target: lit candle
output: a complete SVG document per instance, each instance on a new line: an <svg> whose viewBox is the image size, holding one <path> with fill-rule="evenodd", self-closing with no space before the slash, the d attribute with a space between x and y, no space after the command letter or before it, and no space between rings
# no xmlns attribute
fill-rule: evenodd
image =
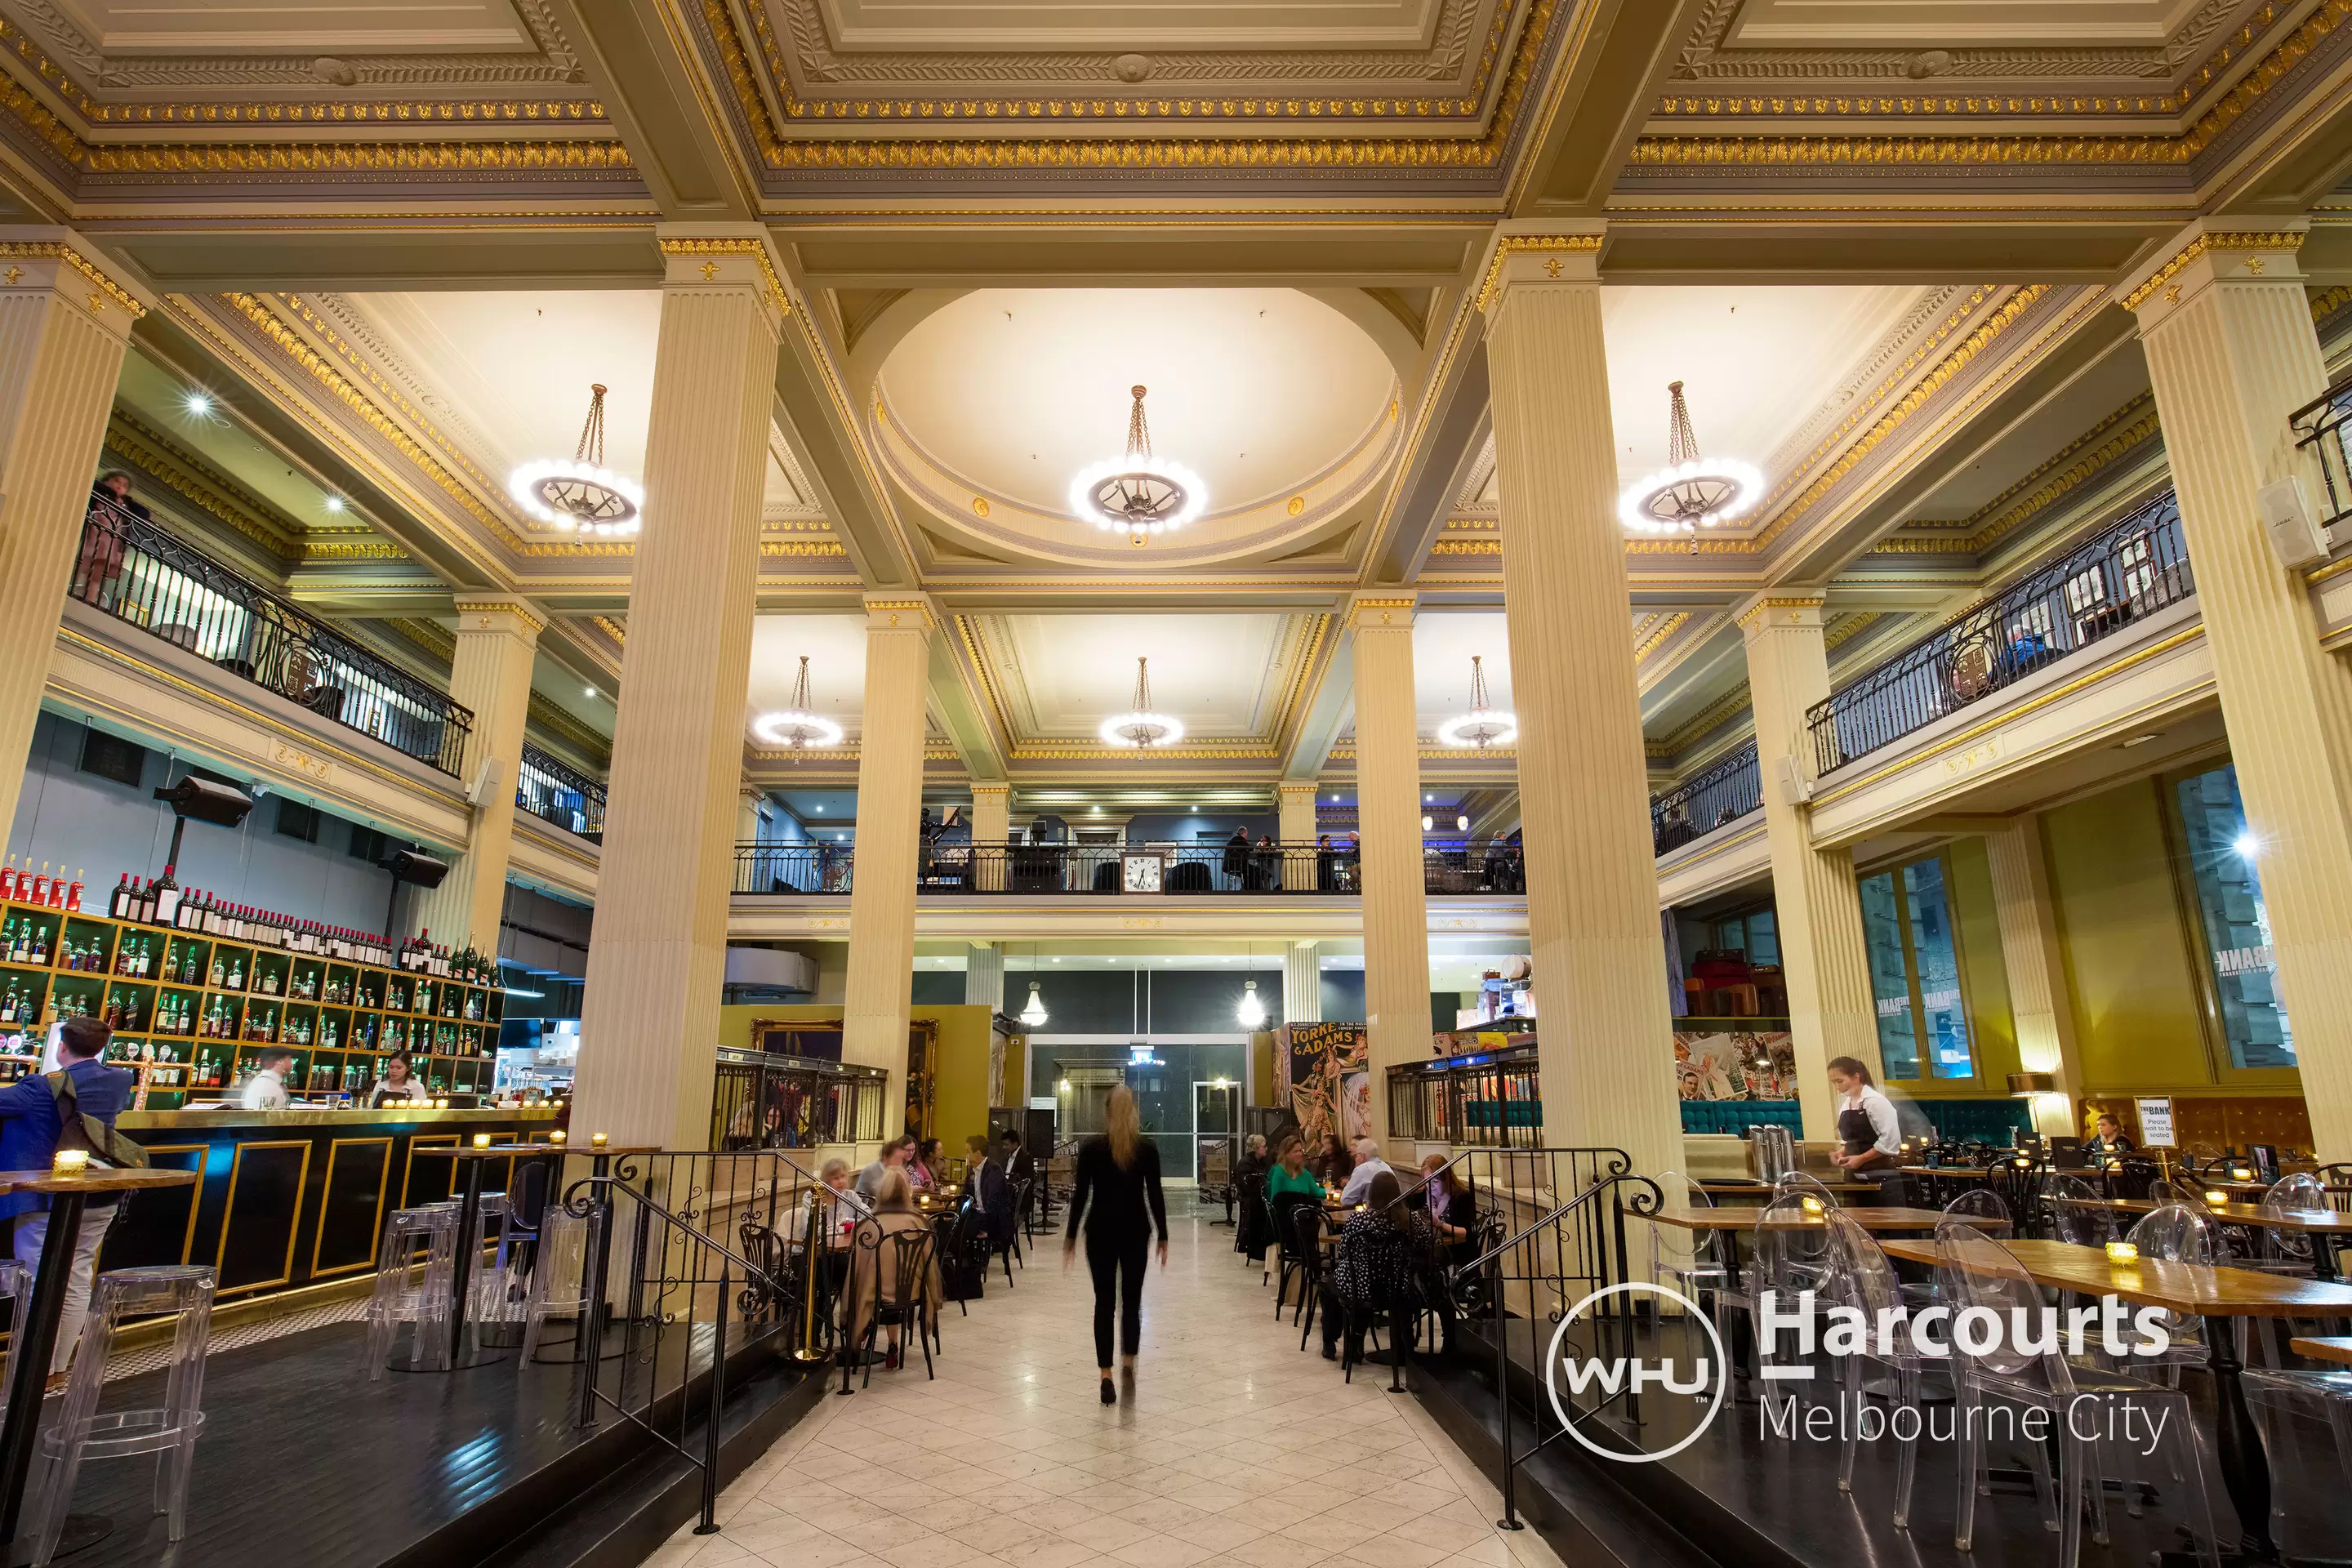
<svg viewBox="0 0 2352 1568"><path fill-rule="evenodd" d="M79 1176L86 1173L89 1158L89 1151L77 1149L59 1149L55 1153L53 1161L53 1174L64 1176Z"/></svg>
<svg viewBox="0 0 2352 1568"><path fill-rule="evenodd" d="M562 1144L566 1139L566 1132L561 1129L551 1131L550 1139L552 1143Z"/></svg>
<svg viewBox="0 0 2352 1568"><path fill-rule="evenodd" d="M1819 1198L1808 1195L1801 1198L1801 1205L1804 1212L1810 1215L1818 1215L1823 1213L1823 1205Z"/></svg>
<svg viewBox="0 0 2352 1568"><path fill-rule="evenodd" d="M2105 1252L2111 1263L2117 1265L2129 1265L2137 1262L2139 1255L2136 1245L2128 1241L2117 1240L2105 1243Z"/></svg>
<svg viewBox="0 0 2352 1568"><path fill-rule="evenodd" d="M446 1097L436 1097L433 1103L435 1109L448 1109L449 1102Z"/></svg>
<svg viewBox="0 0 2352 1568"><path fill-rule="evenodd" d="M2231 1173L2232 1179L2240 1181L2251 1181L2254 1175L2251 1169L2243 1167L2233 1167Z"/></svg>
<svg viewBox="0 0 2352 1568"><path fill-rule="evenodd" d="M473 1135L473 1146L478 1149L488 1148L490 1142L490 1134L478 1132Z"/></svg>
<svg viewBox="0 0 2352 1568"><path fill-rule="evenodd" d="M608 1144L608 1135L603 1131L593 1132L591 1141L593 1147L603 1148Z"/></svg>
<svg viewBox="0 0 2352 1568"><path fill-rule="evenodd" d="M2210 1205L2217 1207L2224 1205L2227 1201L2226 1194L2217 1189L2203 1193L2203 1198Z"/></svg>

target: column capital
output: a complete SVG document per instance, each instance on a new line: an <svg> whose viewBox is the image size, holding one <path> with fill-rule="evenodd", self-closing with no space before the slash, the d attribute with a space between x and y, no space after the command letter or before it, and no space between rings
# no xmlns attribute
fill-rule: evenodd
<svg viewBox="0 0 2352 1568"><path fill-rule="evenodd" d="M527 603L513 596L458 595L452 600L458 616L460 632L505 632L534 642L546 626L545 617Z"/></svg>
<svg viewBox="0 0 2352 1568"><path fill-rule="evenodd" d="M1598 258L1605 238L1605 226L1594 223L1533 226L1507 224L1498 227L1475 302L1480 311L1490 311L1512 288L1523 286L1591 286L1598 282Z"/></svg>
<svg viewBox="0 0 2352 1568"><path fill-rule="evenodd" d="M772 331L797 309L781 255L765 226L758 224L656 224L656 241L663 258L665 289L749 290L765 305Z"/></svg>
<svg viewBox="0 0 2352 1568"><path fill-rule="evenodd" d="M1317 781L1283 781L1277 784L1278 797L1296 800L1301 797L1312 802L1320 786Z"/></svg>
<svg viewBox="0 0 2352 1568"><path fill-rule="evenodd" d="M974 781L970 786L976 803L982 798L994 798L1008 804L1012 786L1008 782L985 782Z"/></svg>
<svg viewBox="0 0 2352 1568"><path fill-rule="evenodd" d="M2306 216L2263 219L2198 218L2126 276L2117 285L2116 296L2126 310L2138 314L2143 329L2162 321L2174 306L2219 281L2282 283L2300 288L2304 280L2295 258L2310 226Z"/></svg>
<svg viewBox="0 0 2352 1568"><path fill-rule="evenodd" d="M1346 626L1351 631L1409 630L1413 623L1418 595L1412 590L1384 589L1350 595L1346 613Z"/></svg>
<svg viewBox="0 0 2352 1568"><path fill-rule="evenodd" d="M0 298L39 289L82 310L118 338L127 341L133 323L145 315L154 300L145 288L73 230L54 226L0 226Z"/></svg>
<svg viewBox="0 0 2352 1568"><path fill-rule="evenodd" d="M927 635L937 628L939 622L932 602L927 595L900 593L888 595L868 595L864 601L868 632L918 632Z"/></svg>
<svg viewBox="0 0 2352 1568"><path fill-rule="evenodd" d="M1824 595L1822 592L1783 591L1754 595L1734 610L1734 619L1745 637L1751 639L1764 630L1787 628L1821 629Z"/></svg>

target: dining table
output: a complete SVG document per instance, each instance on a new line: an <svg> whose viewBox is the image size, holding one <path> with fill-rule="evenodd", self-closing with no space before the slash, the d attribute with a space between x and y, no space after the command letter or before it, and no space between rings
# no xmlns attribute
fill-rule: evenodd
<svg viewBox="0 0 2352 1568"><path fill-rule="evenodd" d="M2225 1489L2240 1519L2241 1541L2236 1551L2221 1552L2224 1564L2277 1563L2281 1557L2269 1526L2273 1484L2268 1457L2245 1394L2232 1319L2331 1319L2352 1313L2352 1286L2239 1268L2143 1258L2116 1261L2105 1249L2053 1240L2010 1240L2000 1245L2034 1283L2087 1298L2103 1297L2200 1319L2214 1392L2215 1451ZM1888 1257L1931 1267L1940 1262L1934 1242L1898 1239L1882 1244ZM2195 1552L2163 1552L2165 1568L2185 1568L2200 1560ZM1992 1273L1989 1258L1959 1258L1988 1265L1975 1272Z"/></svg>
<svg viewBox="0 0 2352 1568"><path fill-rule="evenodd" d="M2289 1343L2292 1352L2308 1359L2352 1366L2352 1336L2294 1337Z"/></svg>
<svg viewBox="0 0 2352 1568"><path fill-rule="evenodd" d="M2235 1203L2183 1205L2220 1224L2241 1226L2314 1237L2352 1236L2352 1214L2330 1209L2272 1209L2260 1205ZM2166 1205L2149 1199L2060 1197L2053 1201L2071 1206L2119 1214L2146 1215ZM2341 1278L2334 1245L2315 1244L2312 1248L2314 1276L2330 1283Z"/></svg>

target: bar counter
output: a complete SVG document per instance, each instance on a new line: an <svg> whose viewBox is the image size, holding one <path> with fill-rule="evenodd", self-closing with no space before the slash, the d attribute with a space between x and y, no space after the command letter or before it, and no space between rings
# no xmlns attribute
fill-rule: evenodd
<svg viewBox="0 0 2352 1568"><path fill-rule="evenodd" d="M105 1268L168 1264L208 1264L215 1268L217 1299L228 1302L364 1278L373 1270L385 1218L394 1209L449 1198L453 1161L414 1157L415 1149L448 1146L485 1132L496 1142L546 1142L563 1120L551 1108L368 1110L296 1107L282 1110L125 1110L117 1126L147 1149L152 1166L198 1171L196 1185L140 1194L126 1204L108 1237L99 1267ZM504 1191L514 1162L507 1160L485 1172L485 1191Z"/></svg>

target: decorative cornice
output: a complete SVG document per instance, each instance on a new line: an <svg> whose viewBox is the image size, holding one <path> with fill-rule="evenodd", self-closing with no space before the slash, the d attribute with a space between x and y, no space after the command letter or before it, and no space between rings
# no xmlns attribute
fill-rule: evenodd
<svg viewBox="0 0 2352 1568"><path fill-rule="evenodd" d="M2152 393L2142 393L2105 418L1969 517L1957 524L1910 524L1917 532L1888 538L1873 546L1873 553L1897 554L1959 552L1979 553L2084 484L2161 431ZM1923 531L1949 529L1948 538Z"/></svg>
<svg viewBox="0 0 2352 1568"><path fill-rule="evenodd" d="M1747 710L1752 702L1748 683L1744 679L1665 738L1668 758L1678 758L1693 744Z"/></svg>
<svg viewBox="0 0 2352 1568"><path fill-rule="evenodd" d="M138 418L136 415L118 405L110 416L104 437L105 448L207 516L289 563L304 557L305 542L281 527L268 504Z"/></svg>
<svg viewBox="0 0 2352 1568"><path fill-rule="evenodd" d="M1499 557L1502 553L1501 542L1496 537L1462 540L1440 539L1432 545L1430 553L1433 556L1489 556Z"/></svg>
<svg viewBox="0 0 2352 1568"><path fill-rule="evenodd" d="M760 554L764 557L793 558L845 558L847 554L845 547L836 541L824 540L763 539L760 545Z"/></svg>
<svg viewBox="0 0 2352 1568"><path fill-rule="evenodd" d="M537 691L530 692L526 710L527 720L571 745L581 755L593 761L597 769L609 768L612 742Z"/></svg>
<svg viewBox="0 0 2352 1568"><path fill-rule="evenodd" d="M1380 629L1400 629L1395 626L1401 611L1405 629L1411 626L1418 602L1416 595L1358 595L1351 600L1347 609L1346 626L1352 631L1364 631L1369 617L1377 616Z"/></svg>
<svg viewBox="0 0 2352 1568"><path fill-rule="evenodd" d="M1832 652L1885 617L1885 612L1874 611L1852 612L1840 619L1837 625L1827 629L1824 635L1824 652Z"/></svg>
<svg viewBox="0 0 2352 1568"><path fill-rule="evenodd" d="M1554 236L1508 236L1499 238L1474 302L1480 312L1487 311L1499 293L1503 269L1511 255L1527 253L1597 254L1601 247L1602 237L1598 234L1575 234Z"/></svg>
<svg viewBox="0 0 2352 1568"><path fill-rule="evenodd" d="M625 646L626 632L625 624L610 616L597 616L590 617L593 625L609 636L616 646Z"/></svg>
<svg viewBox="0 0 2352 1568"><path fill-rule="evenodd" d="M1757 595L1735 616L1736 625L1744 632L1749 629L1758 619L1769 611L1776 609L1813 610L1819 612L1825 601L1823 593Z"/></svg>
<svg viewBox="0 0 2352 1568"><path fill-rule="evenodd" d="M100 292L89 296L89 309L96 315L110 302L125 311L134 322L147 314L146 307L79 251L62 241L0 241L0 260L43 260L58 262L79 274ZM16 280L12 277L7 279L12 286Z"/></svg>
<svg viewBox="0 0 2352 1568"><path fill-rule="evenodd" d="M1688 622L1691 617L1688 612L1676 612L1664 616L1647 637L1639 641L1634 647L1634 660L1638 664Z"/></svg>
<svg viewBox="0 0 2352 1568"><path fill-rule="evenodd" d="M756 260L765 283L761 298L782 316L793 314L792 295L775 268L767 243L755 237L662 237L657 243L664 257L685 257L748 256Z"/></svg>
<svg viewBox="0 0 2352 1568"><path fill-rule="evenodd" d="M533 606L518 598L499 595L478 595L462 594L453 596L454 606L459 615L484 613L511 616L530 626L534 637L546 629L546 617Z"/></svg>
<svg viewBox="0 0 2352 1568"><path fill-rule="evenodd" d="M2120 302L2126 311L2133 311L2169 284L2175 276L2200 257L2210 254L2282 251L2291 253L2300 250L2305 237L2302 231L2289 230L2274 232L2236 232L2205 233L2195 237L2161 267L2125 296ZM2169 290L2168 299L2178 299L2178 289ZM2258 262L2249 266L2259 272Z"/></svg>
<svg viewBox="0 0 2352 1568"><path fill-rule="evenodd" d="M446 628L434 622L418 617L386 617L384 623L412 643L432 654L445 668L454 661L456 647L455 638Z"/></svg>

